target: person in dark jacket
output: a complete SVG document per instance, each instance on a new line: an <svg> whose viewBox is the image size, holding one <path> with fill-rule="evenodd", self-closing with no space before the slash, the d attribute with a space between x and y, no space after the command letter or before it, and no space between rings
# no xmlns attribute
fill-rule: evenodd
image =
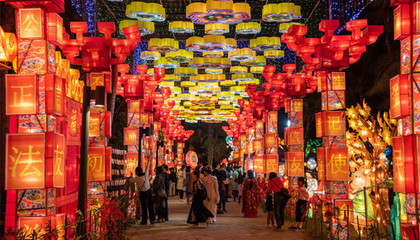
<svg viewBox="0 0 420 240"><path fill-rule="evenodd" d="M211 218L215 216L205 207L204 202L207 198L207 192L205 187L202 183L200 179L200 174L198 171L194 171L192 175L192 185L193 198L189 214L188 216L187 223L192 224L194 225L192 226L198 226L198 222L199 223L207 222L207 226L210 222L211 224Z"/></svg>
<svg viewBox="0 0 420 240"><path fill-rule="evenodd" d="M166 196L170 197L169 193L170 189L170 177L168 173L168 166L165 164L162 165L163 170L163 174L165 177L165 184ZM165 198L164 201L165 201L163 209L163 218L166 220L164 221L169 221L168 216L169 212L168 207L168 198Z"/></svg>
<svg viewBox="0 0 420 240"><path fill-rule="evenodd" d="M158 215L158 219L157 221L158 223L166 221L165 220L164 216L164 212L165 204L168 202L164 200L168 199L167 198L165 186L165 176L163 173L163 168L164 167L160 166L156 168L156 177L153 183L153 195L154 203L157 215Z"/></svg>
<svg viewBox="0 0 420 240"><path fill-rule="evenodd" d="M174 168L170 168L169 170L170 172L169 176L170 182L170 188L169 186L170 191L169 192L169 196L173 197L177 195L176 192L176 183L177 179L175 170Z"/></svg>

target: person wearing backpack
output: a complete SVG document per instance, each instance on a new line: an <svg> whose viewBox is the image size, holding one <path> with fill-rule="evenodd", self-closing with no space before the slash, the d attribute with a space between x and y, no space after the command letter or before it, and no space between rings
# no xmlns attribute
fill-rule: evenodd
<svg viewBox="0 0 420 240"><path fill-rule="evenodd" d="M272 194L274 194L274 215L276 220L277 226L275 229L277 231L281 230L282 225L284 225L284 212L286 204L290 196L288 195L288 191L284 186L284 181L278 177L276 173L272 171L269 175L269 178L268 185L266 193L267 195Z"/></svg>
<svg viewBox="0 0 420 240"><path fill-rule="evenodd" d="M204 201L204 205L214 216L215 217L211 218L211 223L216 223L217 205L220 199L219 193L218 182L216 177L212 175L211 176L212 171L211 167L209 166L208 166L203 169L204 175L203 179L202 177L202 182L206 189L208 198Z"/></svg>
<svg viewBox="0 0 420 240"><path fill-rule="evenodd" d="M194 226L198 226L198 223L202 223L206 222L208 224L207 225L211 222L211 218L215 217L214 216L204 205L204 201L206 201L208 197L207 196L207 192L205 187L201 181L200 178L200 174L198 171L194 171L192 175L193 185L192 189L193 193L193 198L190 210L187 221L187 223L191 224Z"/></svg>

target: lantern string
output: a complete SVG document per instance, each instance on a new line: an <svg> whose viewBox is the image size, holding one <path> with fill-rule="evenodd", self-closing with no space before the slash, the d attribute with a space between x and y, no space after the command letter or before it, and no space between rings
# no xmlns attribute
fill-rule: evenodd
<svg viewBox="0 0 420 240"><path fill-rule="evenodd" d="M108 4L103 0L101 0L101 1L109 12L110 12L112 16L115 20L116 21L118 21L115 15L111 9L110 8Z"/></svg>
<svg viewBox="0 0 420 240"><path fill-rule="evenodd" d="M306 21L305 20L305 25L306 25L312 16L319 4L320 4L321 0L318 0L318 1L315 5Z"/></svg>

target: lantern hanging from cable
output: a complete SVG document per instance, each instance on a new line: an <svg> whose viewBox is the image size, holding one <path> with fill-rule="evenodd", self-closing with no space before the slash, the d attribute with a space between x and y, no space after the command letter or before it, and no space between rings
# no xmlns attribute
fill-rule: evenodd
<svg viewBox="0 0 420 240"><path fill-rule="evenodd" d="M188 38L186 42L186 49L190 51L207 52L232 51L236 49L236 40L231 38L225 38L224 36L220 35L205 35L204 37L200 37L196 36Z"/></svg>
<svg viewBox="0 0 420 240"><path fill-rule="evenodd" d="M219 87L218 82L198 82L197 85L198 87L203 88L212 88Z"/></svg>
<svg viewBox="0 0 420 240"><path fill-rule="evenodd" d="M220 82L225 80L225 75L223 74L201 74L199 75L190 77L190 81L192 82L211 83L215 83Z"/></svg>
<svg viewBox="0 0 420 240"><path fill-rule="evenodd" d="M185 34L190 33L194 33L194 25L192 22L180 21L169 22L169 31L174 33Z"/></svg>
<svg viewBox="0 0 420 240"><path fill-rule="evenodd" d="M154 3L138 2L131 2L126 8L125 14L128 18L132 18L137 19L140 21L157 21L161 22L165 20L166 18L165 10L161 4Z"/></svg>
<svg viewBox="0 0 420 240"><path fill-rule="evenodd" d="M220 100L231 100L235 99L235 96L233 95L229 92L222 92L218 94L217 93L217 98Z"/></svg>
<svg viewBox="0 0 420 240"><path fill-rule="evenodd" d="M246 86L234 86L230 88L230 92L233 94L239 94L237 95L241 94L246 93L245 90Z"/></svg>
<svg viewBox="0 0 420 240"><path fill-rule="evenodd" d="M223 74L224 70L223 72L223 69L205 69L205 73L208 74L213 74L218 75Z"/></svg>
<svg viewBox="0 0 420 240"><path fill-rule="evenodd" d="M170 52L165 55L165 57L169 62L182 63L186 63L190 62L193 58L194 57L194 53L190 51L188 51L184 49L180 49L180 50L174 52Z"/></svg>
<svg viewBox="0 0 420 240"><path fill-rule="evenodd" d="M241 23L237 24L235 30L237 34L241 34L245 35L250 34L257 34L261 32L261 27L260 23L254 22L243 22L245 23Z"/></svg>
<svg viewBox="0 0 420 240"><path fill-rule="evenodd" d="M196 82L188 81L182 81L181 83L181 87L185 88L188 87L193 87L197 85Z"/></svg>
<svg viewBox="0 0 420 240"><path fill-rule="evenodd" d="M291 2L281 2L283 3L274 4L270 4L264 5L263 9L262 14L263 21L270 22L289 22L293 20L296 20L301 18L301 7Z"/></svg>
<svg viewBox="0 0 420 240"><path fill-rule="evenodd" d="M252 67L250 68L250 72L256 74L262 74L263 70L264 72L264 67L260 66L256 67Z"/></svg>
<svg viewBox="0 0 420 240"><path fill-rule="evenodd" d="M219 87L206 88L200 87L196 86L198 87L190 87L189 90L190 93L193 94L199 95L204 94L214 95L221 92L221 88Z"/></svg>
<svg viewBox="0 0 420 240"><path fill-rule="evenodd" d="M264 57L268 59L270 59L283 58L284 56L284 51L282 50L271 50L269 51L264 51Z"/></svg>
<svg viewBox="0 0 420 240"><path fill-rule="evenodd" d="M229 1L207 0L206 3L197 2L189 4L186 8L186 17L192 21L193 23L202 24L220 23L227 24L236 24L248 19L251 17L249 4L245 3L233 3L233 1Z"/></svg>
<svg viewBox="0 0 420 240"><path fill-rule="evenodd" d="M258 38L250 40L250 46L253 50L258 51L281 50L281 42L279 37L258 37Z"/></svg>
<svg viewBox="0 0 420 240"><path fill-rule="evenodd" d="M264 56L257 56L256 59L245 62L242 62L241 65L246 65L244 66L252 67L265 66L266 64L266 60Z"/></svg>
<svg viewBox="0 0 420 240"><path fill-rule="evenodd" d="M181 81L181 77L179 76L177 76L173 74L165 74L165 76L162 81L167 82Z"/></svg>
<svg viewBox="0 0 420 240"><path fill-rule="evenodd" d="M162 53L166 53L179 50L179 45L178 41L175 40L170 38L162 38L164 39L156 38L151 38L149 41L148 50L152 51L156 51Z"/></svg>
<svg viewBox="0 0 420 240"><path fill-rule="evenodd" d="M162 58L158 60L155 60L154 62L154 66L157 67L161 67L167 69L175 68L179 68L179 63L170 62L165 59L166 58Z"/></svg>
<svg viewBox="0 0 420 240"><path fill-rule="evenodd" d="M198 70L193 68L187 67L179 67L181 68L176 68L174 71L174 75L176 76L185 77L189 77L196 76L198 74Z"/></svg>
<svg viewBox="0 0 420 240"><path fill-rule="evenodd" d="M214 69L220 69L227 68L231 67L231 62L226 58L209 58L195 57L189 64L190 67L198 69L207 69L205 68Z"/></svg>
<svg viewBox="0 0 420 240"><path fill-rule="evenodd" d="M215 58L219 58L224 57L224 52L202 52L203 57Z"/></svg>
<svg viewBox="0 0 420 240"><path fill-rule="evenodd" d="M151 60L149 61L154 60L152 61L159 60L161 56L162 55L158 52L152 51L142 51L140 57L141 55L141 59L148 61Z"/></svg>
<svg viewBox="0 0 420 240"><path fill-rule="evenodd" d="M125 20L120 21L119 25L120 33L121 34L123 34L123 29L127 27L136 26L137 26L141 35L142 36L154 33L155 29L154 23L152 22L141 21L135 20L123 19Z"/></svg>
<svg viewBox="0 0 420 240"><path fill-rule="evenodd" d="M243 66L234 66L230 68L230 73L233 74L244 74L248 72L248 68Z"/></svg>
<svg viewBox="0 0 420 240"><path fill-rule="evenodd" d="M233 81L240 82L247 81L251 81L255 78L254 77L252 73L247 73L245 74L232 74L231 78L232 78Z"/></svg>
<svg viewBox="0 0 420 240"><path fill-rule="evenodd" d="M238 85L240 86L249 85L247 84L252 84L259 85L260 83L260 82L258 78L254 78L253 80L249 81L238 81Z"/></svg>
<svg viewBox="0 0 420 240"><path fill-rule="evenodd" d="M289 28L293 25L298 25L302 26L305 24L293 22L288 22L286 23L280 23L279 26L279 32L282 33L287 33Z"/></svg>
<svg viewBox="0 0 420 240"><path fill-rule="evenodd" d="M215 23L211 23L213 24L206 24L205 27L205 34L212 35L221 35L225 34L229 32L229 25L227 24Z"/></svg>
<svg viewBox="0 0 420 240"><path fill-rule="evenodd" d="M237 49L228 53L228 59L232 61L246 62L251 60L255 60L256 59L256 55L255 51L249 48L240 48L242 49Z"/></svg>
<svg viewBox="0 0 420 240"><path fill-rule="evenodd" d="M236 82L231 80L224 80L226 81L222 81L218 84L222 87L228 87L235 86L236 84Z"/></svg>

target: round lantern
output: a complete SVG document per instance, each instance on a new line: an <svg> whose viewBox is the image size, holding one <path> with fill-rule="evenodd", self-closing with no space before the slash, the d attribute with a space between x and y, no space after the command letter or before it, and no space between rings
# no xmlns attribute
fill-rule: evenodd
<svg viewBox="0 0 420 240"><path fill-rule="evenodd" d="M222 52L203 52L203 57L214 58L220 58L224 56L224 53Z"/></svg>
<svg viewBox="0 0 420 240"><path fill-rule="evenodd" d="M225 24L236 24L248 19L251 17L249 4L245 3L233 3L233 1L229 1L207 0L207 3L197 2L189 4L186 8L186 17L192 21L193 23L202 24L220 23Z"/></svg>
<svg viewBox="0 0 420 240"><path fill-rule="evenodd" d="M188 87L193 87L197 85L195 82L189 81L182 81L181 83L181 87L187 88Z"/></svg>
<svg viewBox="0 0 420 240"><path fill-rule="evenodd" d="M257 34L261 32L261 27L260 23L254 22L248 22L244 23L240 23L236 25L236 30L235 30L237 34L245 34L243 35L250 34Z"/></svg>
<svg viewBox="0 0 420 240"><path fill-rule="evenodd" d="M234 66L230 68L230 73L235 74L244 74L248 72L248 68L243 66Z"/></svg>
<svg viewBox="0 0 420 240"><path fill-rule="evenodd" d="M170 52L165 55L165 57L169 62L182 63L186 63L190 62L193 58L194 57L194 53L193 52L182 49L179 50L174 52Z"/></svg>
<svg viewBox="0 0 420 240"><path fill-rule="evenodd" d="M264 51L264 57L268 59L273 59L280 58L284 57L284 51L282 50L271 50L269 51Z"/></svg>
<svg viewBox="0 0 420 240"><path fill-rule="evenodd" d="M301 7L291 2L281 2L283 3L273 4L268 4L263 7L262 15L263 21L272 22L289 22L293 20L296 20L301 18Z"/></svg>
<svg viewBox="0 0 420 240"><path fill-rule="evenodd" d="M247 73L245 74L232 74L232 80L238 82L242 82L253 81L254 79L254 75L251 73Z"/></svg>
<svg viewBox="0 0 420 240"><path fill-rule="evenodd" d="M290 22L286 23L280 23L279 26L279 32L282 33L287 33L289 28L293 25L299 25L303 26L305 24L300 23Z"/></svg>
<svg viewBox="0 0 420 240"><path fill-rule="evenodd" d="M251 60L255 60L256 59L256 55L255 51L249 48L244 48L240 49L237 49L228 53L228 59L232 61L246 62Z"/></svg>
<svg viewBox="0 0 420 240"><path fill-rule="evenodd" d="M161 56L162 55L158 52L150 51L142 51L141 54L141 59L148 61L151 60L156 61L154 60L159 60Z"/></svg>
<svg viewBox="0 0 420 240"><path fill-rule="evenodd" d="M245 90L246 87L244 86L234 86L230 88L230 92L233 94L239 94L237 95L241 94L246 93Z"/></svg>
<svg viewBox="0 0 420 240"><path fill-rule="evenodd" d="M308 159L307 164L308 169L313 170L317 167L317 163L315 159L311 157L311 158Z"/></svg>
<svg viewBox="0 0 420 240"><path fill-rule="evenodd" d="M141 21L164 21L166 17L165 10L162 6L162 5L156 3L136 2L132 2L128 5L127 5L125 13L128 18L132 18L137 19Z"/></svg>
<svg viewBox="0 0 420 240"><path fill-rule="evenodd" d="M151 38L149 41L148 50L153 51L157 51L161 53L166 53L174 51L178 51L179 47L179 43L173 39L167 38L160 39L158 38Z"/></svg>
<svg viewBox="0 0 420 240"><path fill-rule="evenodd" d="M252 84L259 85L260 83L259 79L255 78L253 80L249 81L240 81L239 80L238 85L241 86Z"/></svg>
<svg viewBox="0 0 420 240"><path fill-rule="evenodd" d="M173 74L165 74L165 76L162 80L162 81L167 82L181 81L181 77L177 76Z"/></svg>
<svg viewBox="0 0 420 240"><path fill-rule="evenodd" d="M189 100L193 98L193 95L189 93L180 93L182 94L178 94L177 97L179 100L183 100L185 101Z"/></svg>
<svg viewBox="0 0 420 240"><path fill-rule="evenodd" d="M189 64L190 67L198 69L204 69L208 68L215 69L220 69L227 68L231 67L231 62L226 58L209 58L195 57Z"/></svg>
<svg viewBox="0 0 420 240"><path fill-rule="evenodd" d="M253 50L258 51L281 50L281 42L279 37L258 37L258 38L250 40L250 46Z"/></svg>
<svg viewBox="0 0 420 240"><path fill-rule="evenodd" d="M236 82L231 80L226 80L219 83L219 85L223 87L228 87L235 86L236 84Z"/></svg>
<svg viewBox="0 0 420 240"><path fill-rule="evenodd" d="M220 75L223 74L224 70L223 72L223 69L205 69L205 73L210 74Z"/></svg>
<svg viewBox="0 0 420 240"><path fill-rule="evenodd" d="M225 38L224 36L220 35L205 35L204 37L200 37L196 36L188 38L186 42L186 49L190 51L207 52L232 51L236 49L236 40L231 38Z"/></svg>
<svg viewBox="0 0 420 240"><path fill-rule="evenodd" d="M119 24L120 34L123 34L123 29L127 27L136 26L137 26L142 37L143 36L149 34L153 34L155 29L155 27L153 22L146 22L144 21L132 20L125 19L121 21L120 22Z"/></svg>
<svg viewBox="0 0 420 240"><path fill-rule="evenodd" d="M154 62L154 66L157 67L161 67L166 69L177 68L179 67L179 63L170 62L163 58L162 59L156 60Z"/></svg>
<svg viewBox="0 0 420 240"><path fill-rule="evenodd" d="M193 68L187 67L179 67L181 68L176 68L174 71L174 75L182 77L189 77L196 76L198 74L198 70Z"/></svg>
<svg viewBox="0 0 420 240"><path fill-rule="evenodd" d="M244 66L252 67L265 66L266 64L266 60L264 56L258 56L253 60L251 60L246 62L242 62L241 65L246 65Z"/></svg>
<svg viewBox="0 0 420 240"><path fill-rule="evenodd" d="M229 32L229 25L225 24L218 23L214 23L212 24L206 24L205 27L205 34L214 35L221 35L225 34Z"/></svg>
<svg viewBox="0 0 420 240"><path fill-rule="evenodd" d="M225 80L225 75L221 74L214 75L212 74L201 74L199 75L190 77L190 81L192 82L211 83L215 83L220 82Z"/></svg>
<svg viewBox="0 0 420 240"><path fill-rule="evenodd" d="M184 34L189 33L194 33L194 25L192 22L180 21L169 22L169 31L173 32L174 33Z"/></svg>
<svg viewBox="0 0 420 240"><path fill-rule="evenodd" d="M250 72L256 74L262 74L263 70L264 72L264 67L260 66L258 67L252 67L250 68Z"/></svg>

